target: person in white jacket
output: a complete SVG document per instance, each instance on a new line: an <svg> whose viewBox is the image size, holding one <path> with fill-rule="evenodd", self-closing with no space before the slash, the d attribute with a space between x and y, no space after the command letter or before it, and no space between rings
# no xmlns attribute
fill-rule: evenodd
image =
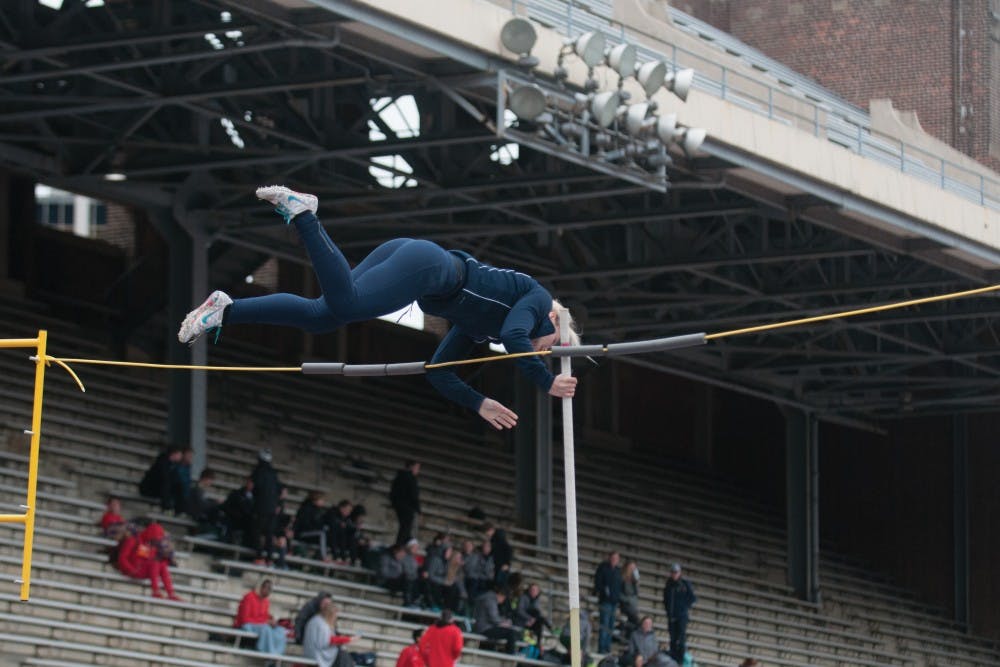
<svg viewBox="0 0 1000 667"><path fill-rule="evenodd" d="M336 624L338 609L331 599L327 598L321 602L319 612L313 616L306 625L302 643L304 656L315 659L321 667L332 667L336 664L345 664L337 659L343 647L353 638L343 635L338 635L336 631Z"/></svg>

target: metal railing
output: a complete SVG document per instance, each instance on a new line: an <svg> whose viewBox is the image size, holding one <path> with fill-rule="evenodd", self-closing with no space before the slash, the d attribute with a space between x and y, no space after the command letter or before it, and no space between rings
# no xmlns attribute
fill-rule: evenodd
<svg viewBox="0 0 1000 667"><path fill-rule="evenodd" d="M1000 210L1000 182L925 149L873 133L869 115L807 78L772 60L728 35L673 8L669 9L677 27L699 36L734 56L745 57L744 62L759 71L758 76L750 76L674 44L664 54L642 43L650 39L660 41L660 37L627 26L612 19L612 0L511 0L516 11L571 38L592 30L600 30L610 41L627 42L636 45L640 59L662 59L676 68L693 68L696 72L694 88L738 105L753 112L816 136L994 210ZM774 77L774 84L761 80L766 76Z"/></svg>

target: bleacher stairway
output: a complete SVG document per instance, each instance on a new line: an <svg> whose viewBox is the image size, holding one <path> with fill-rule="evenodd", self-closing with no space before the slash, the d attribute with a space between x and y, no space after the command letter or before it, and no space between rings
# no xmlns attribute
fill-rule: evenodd
<svg viewBox="0 0 1000 667"><path fill-rule="evenodd" d="M321 588L333 592L342 609L341 629L358 635L357 650L377 651L382 665L390 665L416 626L432 615L405 609L356 568L313 565L308 569L269 571L236 560L233 551L204 550L200 541L177 540L181 548L175 579L182 603L153 599L142 585L125 579L106 563L95 527L107 491L124 495L127 515L156 515L151 506L135 496L135 483L163 440L166 415L166 373L131 369L77 368L88 388L82 395L59 368L47 372L37 533L31 602L19 603L13 582L20 565L21 528L0 527L0 662L5 665L262 665L270 659L238 645L244 633L230 627L238 598L263 574L275 579L274 607L285 617ZM1000 664L996 643L962 634L941 611L844 557L824 553L822 606L794 599L784 579L785 539L781 518L728 482L688 468L667 467L580 443L577 455L581 560L585 582L609 548L618 549L641 564L641 609L654 615L661 640L667 639L659 597L669 563L682 560L699 596L689 630L690 648L699 666L736 665L750 655L769 665L956 665L983 666ZM393 472L407 456L423 460L424 538L434 529L449 529L459 539L475 533L463 515L473 502L503 523L513 507L513 458L498 436L483 433L473 417L455 416L424 384L413 382L241 374L210 378L209 464L217 471L221 493L241 483L260 447L270 447L290 492L290 512L313 487L366 504L376 538L390 531L384 496ZM21 433L28 419L33 368L22 351L0 354L0 417L5 445L0 449L0 497L4 510L23 501L27 440ZM108 356L92 333L53 316L40 304L8 296L0 298L1 337L19 337L48 327L55 355ZM555 548L535 548L530 531L512 530L518 570L542 584L558 625L566 613L563 507L557 503ZM466 642L463 665L544 664L480 649L474 637ZM268 364L264 351L224 344L212 350L214 362ZM342 473L348 455L359 456L375 471L374 479L353 479ZM159 517L179 539L189 522L172 516Z"/></svg>

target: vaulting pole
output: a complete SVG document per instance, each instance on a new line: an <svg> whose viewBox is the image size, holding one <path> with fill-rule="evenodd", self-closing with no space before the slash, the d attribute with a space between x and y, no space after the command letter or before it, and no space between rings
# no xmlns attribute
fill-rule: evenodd
<svg viewBox="0 0 1000 667"><path fill-rule="evenodd" d="M581 667L582 662L580 640L580 603L577 528L573 414L573 403L571 398L562 398L562 408L566 518L570 638L571 667ZM569 311L562 307L558 313L561 345L568 345L569 333ZM560 374L571 374L571 357L566 356L561 358Z"/></svg>

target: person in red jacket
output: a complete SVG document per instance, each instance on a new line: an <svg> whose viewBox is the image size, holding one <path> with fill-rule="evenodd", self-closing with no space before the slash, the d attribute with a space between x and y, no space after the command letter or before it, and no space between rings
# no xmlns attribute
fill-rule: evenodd
<svg viewBox="0 0 1000 667"><path fill-rule="evenodd" d="M249 591L241 600L234 621L234 627L250 631L257 635L256 650L263 653L272 654L283 654L286 648L287 638L285 628L281 627L270 613L269 598L272 588L271 580L263 579L256 588Z"/></svg>
<svg viewBox="0 0 1000 667"><path fill-rule="evenodd" d="M153 522L137 534L128 534L121 540L117 560L118 569L127 576L138 579L149 579L153 597L162 597L159 587L161 581L169 599L179 600L174 591L168 567L170 557L163 553L166 540L166 533L160 524Z"/></svg>
<svg viewBox="0 0 1000 667"><path fill-rule="evenodd" d="M121 500L117 496L109 495L107 499L106 509L99 523L103 536L118 541L124 536L125 530L125 521L121 514Z"/></svg>
<svg viewBox="0 0 1000 667"><path fill-rule="evenodd" d="M419 642L421 652L427 667L453 667L461 655L463 647L463 635L459 627L452 622L452 611L448 609L443 609L439 618L429 627L425 631Z"/></svg>
<svg viewBox="0 0 1000 667"><path fill-rule="evenodd" d="M395 667L428 667L421 653L419 643L424 630L419 628L412 631L413 643L402 650L397 660Z"/></svg>

